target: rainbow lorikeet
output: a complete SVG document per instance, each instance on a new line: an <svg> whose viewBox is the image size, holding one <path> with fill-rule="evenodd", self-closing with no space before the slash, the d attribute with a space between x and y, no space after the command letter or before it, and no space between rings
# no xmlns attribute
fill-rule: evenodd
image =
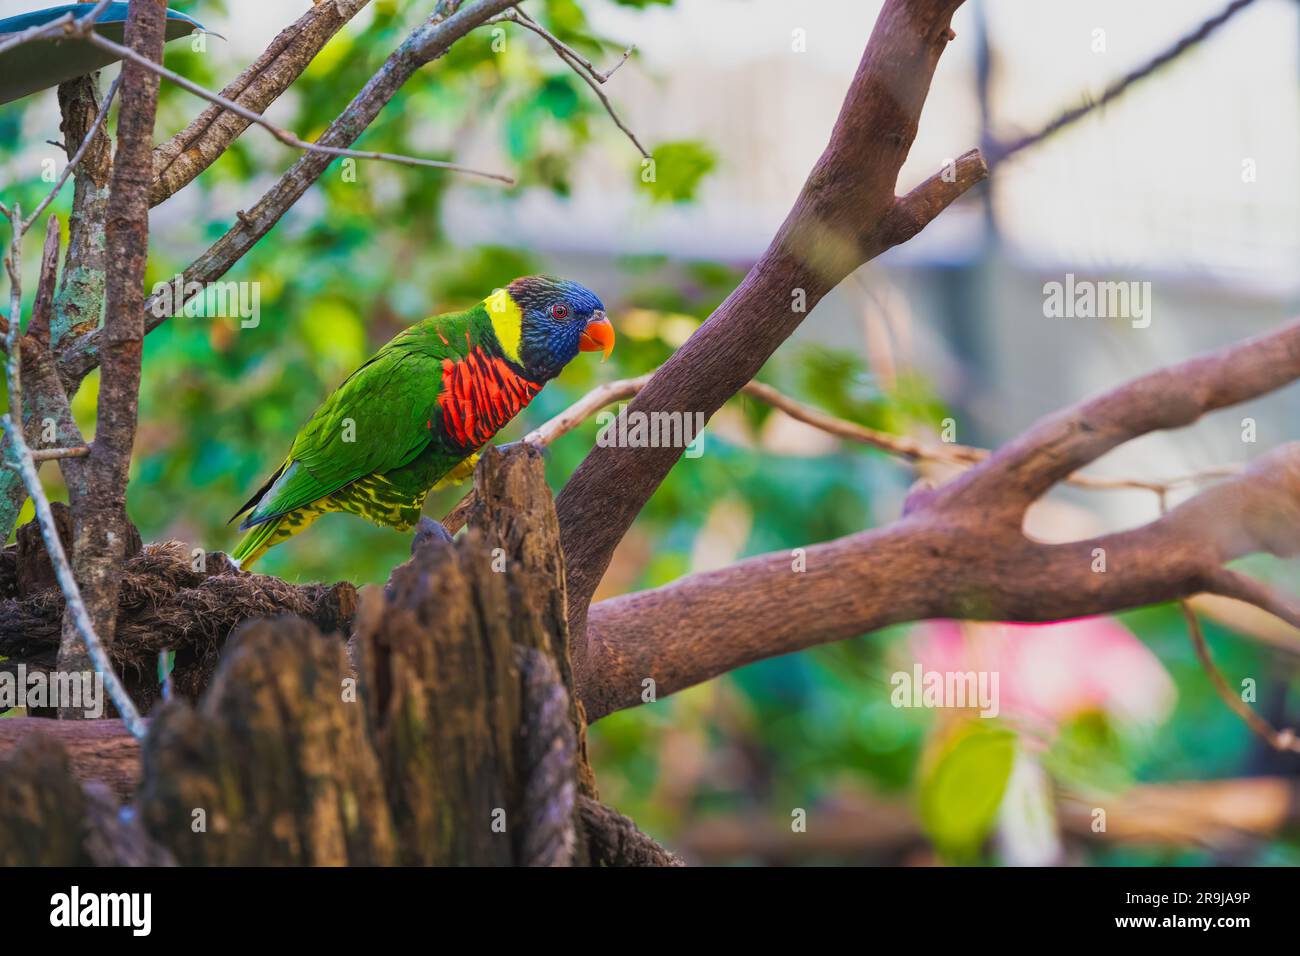
<svg viewBox="0 0 1300 956"><path fill-rule="evenodd" d="M518 278L469 310L430 317L399 333L346 379L316 411L295 440L284 463L230 520L248 512L239 529L249 531L230 556L245 569L270 548L300 531L325 512L346 511L403 531L417 525L425 498L435 486L469 477L481 448L581 351L603 351L606 358L614 345L614 333L600 300L590 290L572 281L536 276Z"/></svg>

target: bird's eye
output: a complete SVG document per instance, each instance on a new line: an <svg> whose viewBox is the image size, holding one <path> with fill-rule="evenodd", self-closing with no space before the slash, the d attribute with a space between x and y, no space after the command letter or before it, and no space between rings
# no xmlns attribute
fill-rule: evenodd
<svg viewBox="0 0 1300 956"><path fill-rule="evenodd" d="M569 315L569 310L566 305L557 303L551 306L550 311L551 316L558 320L566 319Z"/></svg>

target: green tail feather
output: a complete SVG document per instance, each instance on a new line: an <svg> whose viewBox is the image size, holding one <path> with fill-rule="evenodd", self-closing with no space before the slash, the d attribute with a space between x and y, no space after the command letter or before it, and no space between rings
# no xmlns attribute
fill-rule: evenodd
<svg viewBox="0 0 1300 956"><path fill-rule="evenodd" d="M328 496L303 508L296 509L267 520L251 528L230 556L243 570L247 570L271 547L302 531L323 514L337 509Z"/></svg>
<svg viewBox="0 0 1300 956"><path fill-rule="evenodd" d="M276 532L280 530L282 517L277 517L251 528L229 556L245 571L269 549L277 538Z"/></svg>

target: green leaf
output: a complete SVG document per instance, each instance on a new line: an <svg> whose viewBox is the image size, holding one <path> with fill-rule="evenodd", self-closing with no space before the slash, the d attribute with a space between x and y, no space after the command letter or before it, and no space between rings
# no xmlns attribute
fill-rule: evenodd
<svg viewBox="0 0 1300 956"><path fill-rule="evenodd" d="M700 183L705 176L714 170L717 164L716 154L705 144L698 141L678 141L661 144L652 150L653 165L648 168L642 164L641 180L655 202L688 202L694 199Z"/></svg>
<svg viewBox="0 0 1300 956"><path fill-rule="evenodd" d="M948 740L922 780L920 796L921 822L939 851L955 859L968 859L976 853L991 829L1007 786L1015 754L1016 739L1013 732L972 720L956 730Z"/></svg>

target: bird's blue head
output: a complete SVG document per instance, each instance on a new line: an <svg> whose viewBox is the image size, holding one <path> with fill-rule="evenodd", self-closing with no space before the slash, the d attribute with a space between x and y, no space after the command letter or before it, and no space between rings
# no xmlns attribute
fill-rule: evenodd
<svg viewBox="0 0 1300 956"><path fill-rule="evenodd" d="M515 351L518 362L531 377L540 382L553 378L581 351L602 351L606 359L614 347L614 330L606 316L603 304L593 292L576 282L545 276L529 276L516 279L504 290L510 301L504 309L499 306L494 310L493 300L488 298L488 309L498 336L507 352ZM508 341L516 337L513 326L518 329L516 342ZM517 312L518 317L502 315Z"/></svg>

